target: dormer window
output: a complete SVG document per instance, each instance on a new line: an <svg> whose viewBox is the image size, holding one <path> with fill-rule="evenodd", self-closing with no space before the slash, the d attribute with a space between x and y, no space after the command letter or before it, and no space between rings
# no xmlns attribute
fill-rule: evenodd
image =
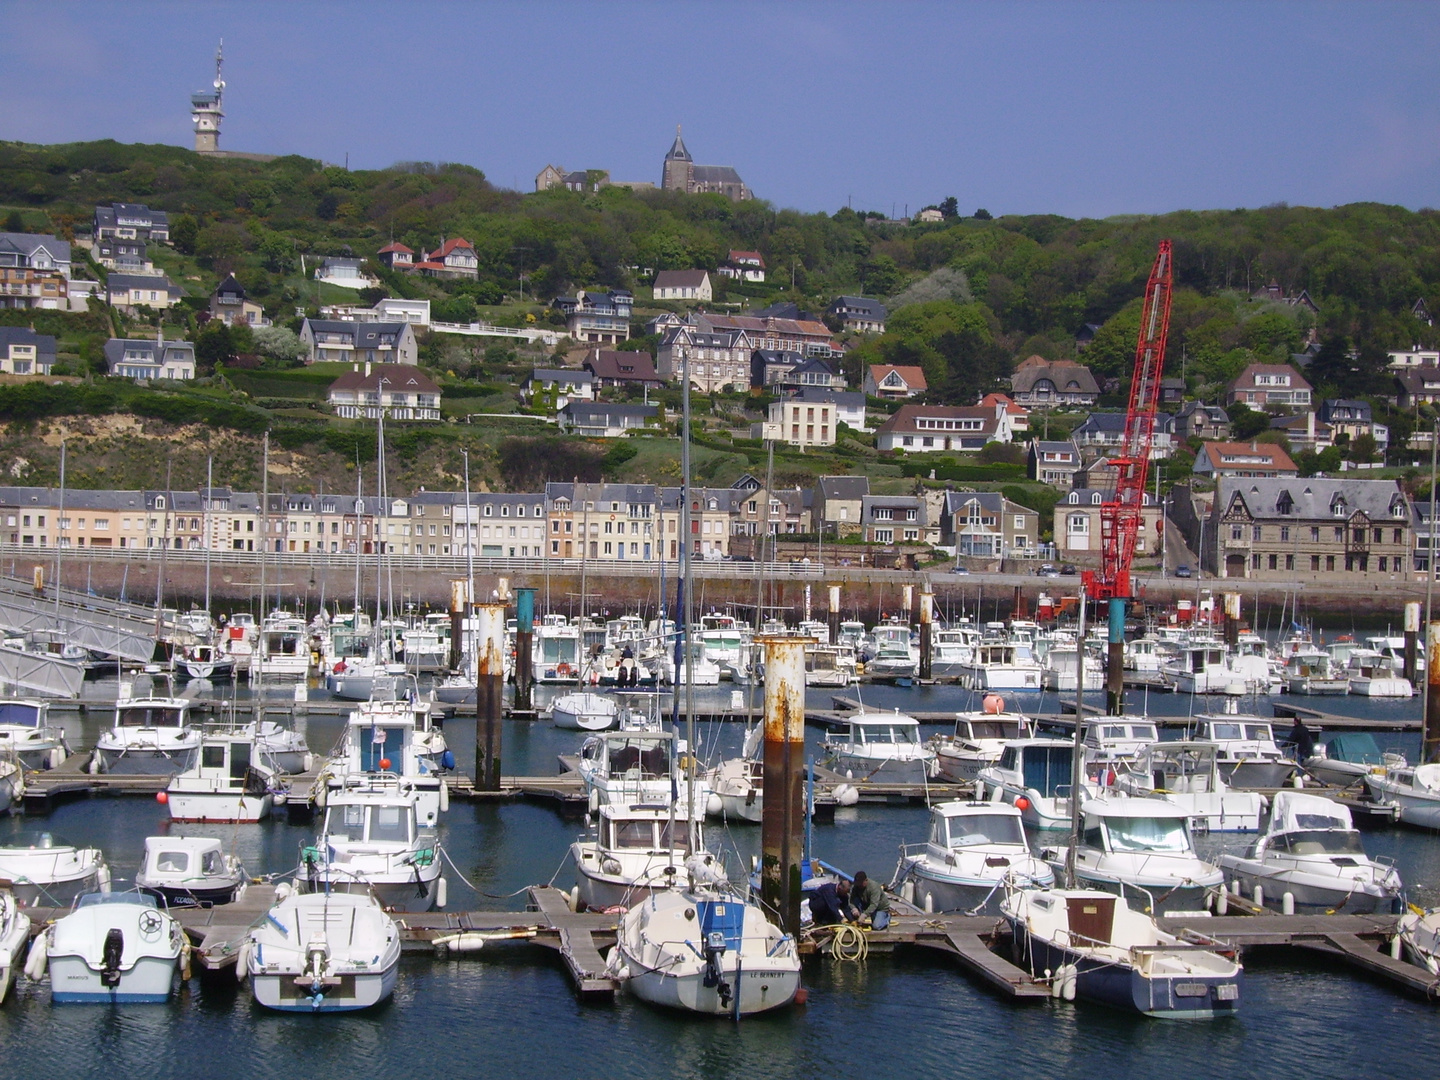
<svg viewBox="0 0 1440 1080"><path fill-rule="evenodd" d="M1347 516L1347 508L1344 498L1337 498L1331 503L1331 510L1333 516L1342 518Z"/></svg>
<svg viewBox="0 0 1440 1080"><path fill-rule="evenodd" d="M157 496L155 499L155 509L165 509L165 496Z"/></svg>
<svg viewBox="0 0 1440 1080"><path fill-rule="evenodd" d="M493 505L486 504L483 509L483 516L489 517L493 516Z"/></svg>

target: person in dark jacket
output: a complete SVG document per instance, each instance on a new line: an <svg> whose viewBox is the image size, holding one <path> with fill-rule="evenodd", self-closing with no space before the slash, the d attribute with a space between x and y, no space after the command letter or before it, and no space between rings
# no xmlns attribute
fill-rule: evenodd
<svg viewBox="0 0 1440 1080"><path fill-rule="evenodd" d="M1295 745L1296 760L1302 764L1315 753L1315 740L1301 718L1297 715L1289 735L1290 739Z"/></svg>
<svg viewBox="0 0 1440 1080"><path fill-rule="evenodd" d="M868 919L873 929L882 930L887 928L890 920L889 901L884 889L880 884L869 879L865 871L858 871L855 876L852 894L853 898L854 920L858 922Z"/></svg>
<svg viewBox="0 0 1440 1080"><path fill-rule="evenodd" d="M847 921L849 910L850 882L842 880L837 883L826 882L820 885L812 894L809 900L810 909L814 923L818 926L833 925Z"/></svg>

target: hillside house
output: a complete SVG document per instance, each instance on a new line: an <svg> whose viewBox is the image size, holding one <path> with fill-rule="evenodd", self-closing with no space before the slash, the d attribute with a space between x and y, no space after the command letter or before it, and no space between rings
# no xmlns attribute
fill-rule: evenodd
<svg viewBox="0 0 1440 1080"><path fill-rule="evenodd" d="M653 298L658 301L667 301L710 302L713 298L713 289L708 272L703 270L662 270L656 275L653 286Z"/></svg>
<svg viewBox="0 0 1440 1080"><path fill-rule="evenodd" d="M1278 406L1289 409L1308 408L1311 404L1312 386L1290 365L1254 363L1248 366L1227 388L1226 404L1242 403L1257 411Z"/></svg>
<svg viewBox="0 0 1440 1080"><path fill-rule="evenodd" d="M363 322L343 320L307 319L302 324L300 338L310 351L306 363L331 362L413 365L418 364L418 346L413 327L407 322Z"/></svg>
<svg viewBox="0 0 1440 1080"><path fill-rule="evenodd" d="M441 389L416 366L406 364L365 362L362 368L359 363L329 386L327 398L336 415L347 418L377 419L382 415L395 420L440 421Z"/></svg>
<svg viewBox="0 0 1440 1080"><path fill-rule="evenodd" d="M57 342L55 336L41 335L26 327L0 326L0 374L15 375L49 375L57 359Z"/></svg>
<svg viewBox="0 0 1440 1080"><path fill-rule="evenodd" d="M868 365L862 383L862 390L866 395L888 400L906 400L925 393L928 388L923 370L917 366Z"/></svg>
<svg viewBox="0 0 1440 1080"><path fill-rule="evenodd" d="M111 376L134 379L156 379L193 380L196 374L194 345L186 341L167 341L161 332L153 339L108 339L103 350L108 372Z"/></svg>

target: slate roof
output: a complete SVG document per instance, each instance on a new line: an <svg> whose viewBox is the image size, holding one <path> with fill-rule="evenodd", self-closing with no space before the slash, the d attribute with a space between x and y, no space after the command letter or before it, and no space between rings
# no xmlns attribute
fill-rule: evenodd
<svg viewBox="0 0 1440 1080"><path fill-rule="evenodd" d="M697 289L703 285L708 275L706 270L665 270L657 273L654 284L654 289L692 288Z"/></svg>
<svg viewBox="0 0 1440 1080"><path fill-rule="evenodd" d="M52 336L38 334L28 327L10 326L0 326L0 352L7 352L10 345L35 345L38 364L52 364L56 361L57 351L57 339Z"/></svg>
<svg viewBox="0 0 1440 1080"><path fill-rule="evenodd" d="M664 380L659 377L652 358L647 352L599 350L589 355L582 366L592 373L596 379L615 381L663 384Z"/></svg>
<svg viewBox="0 0 1440 1080"><path fill-rule="evenodd" d="M1348 515L1358 510L1373 520L1396 519L1395 506L1404 506L1409 517L1407 501L1397 482L1392 480L1360 480L1312 477L1306 478L1223 478L1219 481L1215 506L1223 513L1238 495L1253 517L1324 518L1335 519L1334 509L1336 498L1343 498ZM1279 513L1278 506L1282 495L1288 495L1292 508L1288 515Z"/></svg>
<svg viewBox="0 0 1440 1080"><path fill-rule="evenodd" d="M330 384L329 390L380 390L380 383L383 378L386 383L385 389L391 392L418 393L440 395L440 389L435 382L413 365L399 364L372 364L368 373L363 370L346 372Z"/></svg>
<svg viewBox="0 0 1440 1080"><path fill-rule="evenodd" d="M858 500L869 494L868 476L821 476L816 483L823 499Z"/></svg>

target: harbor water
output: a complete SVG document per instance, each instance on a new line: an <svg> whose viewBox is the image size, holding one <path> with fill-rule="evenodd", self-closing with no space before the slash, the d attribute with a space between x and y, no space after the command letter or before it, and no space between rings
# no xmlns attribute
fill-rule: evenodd
<svg viewBox="0 0 1440 1080"><path fill-rule="evenodd" d="M1328 960L1296 949L1248 952L1243 1007L1233 1020L1192 1024L1150 1021L1083 1003L1015 1004L988 991L938 954L906 948L853 965L820 958L806 963L807 1006L733 1023L659 1011L621 994L612 1005L581 1004L558 957L541 947L496 945L475 956L441 961L424 952L405 954L394 1000L365 1013L317 1016L273 1013L256 1006L230 972L193 978L167 1006L51 1006L48 987L22 983L0 1009L3 1076L20 1080L125 1075L196 1078L408 1076L758 1078L859 1072L910 1077L1216 1075L1294 1078L1429 1075L1440 1058L1440 1020L1432 1004L1408 997ZM448 867L450 909L524 909L524 887L538 883L573 884L566 848L583 827L542 804L456 802L439 825L442 845L472 890ZM119 883L134 876L145 837L170 830L164 807L149 798L123 797L65 802L49 816L0 818L0 844L32 843L42 834L103 848ZM815 854L830 862L889 881L901 843L924 839L924 808L861 805L814 829ZM219 836L257 876L295 867L301 845L314 831L279 820L248 826L173 827L178 834ZM1365 832L1367 851L1394 859L1416 904L1440 904L1440 837L1404 828ZM505 722L503 771L508 774L553 774L560 754L575 753L583 735L538 722ZM974 706L973 694L955 687L875 688L862 689L866 707L951 711ZM737 875L760 849L758 827L710 823L707 837ZM1300 700L1339 714L1378 720L1418 717L1419 703L1349 698ZM1131 708L1158 716L1220 710L1220 700L1130 693ZM742 723L698 724L700 754L709 761L739 751ZM474 722L461 711L445 728L462 770L474 759ZM73 746L91 747L105 719L100 709L64 720ZM314 716L306 727L312 750L326 752L340 736L340 718ZM1245 845L1242 836L1200 838L1202 854ZM728 689L696 692L697 703L724 710L731 700ZM1376 736L1415 758L1419 734ZM1051 696L1015 700L1021 710L1059 712ZM87 686L87 697L113 695L113 680ZM833 691L810 691L811 705L828 709ZM806 741L814 753L824 732L811 727Z"/></svg>

